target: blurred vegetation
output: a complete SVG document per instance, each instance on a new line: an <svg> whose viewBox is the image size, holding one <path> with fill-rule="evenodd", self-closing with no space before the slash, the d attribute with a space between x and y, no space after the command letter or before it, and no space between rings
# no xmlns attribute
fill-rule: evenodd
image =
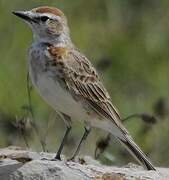
<svg viewBox="0 0 169 180"><path fill-rule="evenodd" d="M27 60L27 52L32 40L32 34L29 28L17 18L13 16L11 12L15 10L25 10L44 5L48 5L57 7L63 10L68 17L72 39L79 49L81 49L98 69L104 83L111 95L112 101L120 111L122 117L126 117L131 114L147 112L156 115L158 120L155 124L151 125L145 133L146 126L145 122L138 120L131 120L124 123L136 141L149 156L156 165L163 166L169 166L169 143L168 139L169 129L169 117L168 113L169 89L168 77L169 65L169 0L104 0L100 1L96 0L87 1L83 0L75 0L71 1L61 0L28 0L15 0L11 1L7 0L0 0L0 12L1 16L0 25L0 110L0 147L11 145L25 145L25 141L23 137L23 131L31 149L41 150L39 142L39 138L45 139L46 146L49 151L56 151L64 132L64 124L59 117L54 118L53 111L48 105L47 106L35 91L31 92L34 115L38 126L39 134L43 137L38 137L37 134L27 123L31 117L30 113L25 111L24 107L28 106L28 97L26 88ZM116 163L123 164L132 160L130 156L120 145L111 140L110 146L100 159L106 163ZM74 124L74 128L70 136L64 152L68 155L72 152L80 138L83 131L82 125L78 124ZM95 145L98 137L106 136L106 132L101 132L94 129L87 141L91 145L84 149L82 153L94 154Z"/></svg>

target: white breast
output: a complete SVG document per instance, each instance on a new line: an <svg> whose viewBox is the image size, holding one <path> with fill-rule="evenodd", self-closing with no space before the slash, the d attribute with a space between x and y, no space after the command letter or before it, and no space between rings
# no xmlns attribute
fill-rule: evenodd
<svg viewBox="0 0 169 180"><path fill-rule="evenodd" d="M59 82L58 82L54 79L51 77L47 76L47 74L43 73L45 74L37 74L36 79L36 83L32 76L32 79L37 90L44 100L57 111L62 112L68 115L73 119L81 121L86 118L86 112L83 108L81 104L74 100L70 93L61 87Z"/></svg>
<svg viewBox="0 0 169 180"><path fill-rule="evenodd" d="M70 93L61 87L59 82L55 78L50 76L49 72L45 72L45 62L46 58L45 51L44 47L43 47L38 44L34 44L30 50L29 53L29 68L30 74L33 84L34 85L36 89L45 101L57 111L60 112L64 113L76 120L81 120L86 119L87 114L86 112L82 106L82 104L74 100Z"/></svg>

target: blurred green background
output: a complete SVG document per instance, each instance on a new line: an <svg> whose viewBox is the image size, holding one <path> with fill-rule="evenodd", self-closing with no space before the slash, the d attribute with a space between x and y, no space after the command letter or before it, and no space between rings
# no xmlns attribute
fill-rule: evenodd
<svg viewBox="0 0 169 180"><path fill-rule="evenodd" d="M29 121L31 118L29 111L28 98L26 85L27 63L27 51L32 41L32 34L29 28L21 21L17 18L13 16L11 12L15 10L27 10L38 6L47 5L58 7L67 15L71 31L72 40L76 45L92 62L98 70L112 98L112 101L119 110L122 117L126 117L131 114L140 113L146 113L154 115L157 119L156 123L151 124L142 121L141 119L137 118L125 122L125 125L137 142L153 161L155 165L162 166L169 166L169 142L168 138L169 134L169 119L168 110L169 88L169 27L169 0L101 0L103 1L93 0L88 1L82 0L75 0L71 1L67 0L28 0L0 0L0 102L0 147L12 145L21 146L25 146L24 136L31 149L41 151L41 147L36 133L30 126ZM55 117L54 113L50 107L46 104L43 101L33 89L31 93L34 115L38 128L40 138L46 139L46 148L54 153L57 149L64 132L64 124L59 117ZM107 164L124 164L133 160L129 154L117 143L111 140L108 148L100 158L101 161ZM73 125L74 127L65 147L64 153L70 157L83 132L83 126L77 123ZM98 130L93 130L80 154L86 154L93 155L96 142L99 138L107 134ZM28 122L23 128L18 125L20 121L24 122Z"/></svg>

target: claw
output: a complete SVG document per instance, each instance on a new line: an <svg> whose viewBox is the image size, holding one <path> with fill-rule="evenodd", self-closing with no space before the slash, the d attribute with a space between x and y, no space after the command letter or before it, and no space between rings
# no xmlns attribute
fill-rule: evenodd
<svg viewBox="0 0 169 180"><path fill-rule="evenodd" d="M45 161L61 161L61 159L55 158L50 159L46 158L43 158L40 160Z"/></svg>
<svg viewBox="0 0 169 180"><path fill-rule="evenodd" d="M69 163L70 161L75 162L75 158L73 157L69 158L67 160Z"/></svg>
<svg viewBox="0 0 169 180"><path fill-rule="evenodd" d="M53 160L57 161L56 160L62 161L61 160L61 159L60 155L56 155L56 156Z"/></svg>

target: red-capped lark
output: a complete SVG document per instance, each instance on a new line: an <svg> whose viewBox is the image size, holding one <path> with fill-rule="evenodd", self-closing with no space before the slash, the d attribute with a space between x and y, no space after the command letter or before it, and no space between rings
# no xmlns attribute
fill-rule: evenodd
<svg viewBox="0 0 169 180"><path fill-rule="evenodd" d="M111 99L107 91L103 85L95 69L91 63L75 46L72 42L70 37L68 23L67 25L67 20L63 12L56 8L50 7L40 7L27 11L18 11L12 12L17 16L23 19L31 28L33 32L33 37L34 41L29 50L29 58L28 62L29 66L29 71L32 82L36 89L44 100L63 117L67 127L63 140L55 158L60 160L60 155L67 137L70 131L72 121L79 121L85 124L85 132L72 158L76 157L82 143L86 138L92 127L99 128L111 133L120 143L124 145L131 154L148 170L156 170L142 151L136 144L128 132L123 125L119 114L111 102Z"/></svg>

